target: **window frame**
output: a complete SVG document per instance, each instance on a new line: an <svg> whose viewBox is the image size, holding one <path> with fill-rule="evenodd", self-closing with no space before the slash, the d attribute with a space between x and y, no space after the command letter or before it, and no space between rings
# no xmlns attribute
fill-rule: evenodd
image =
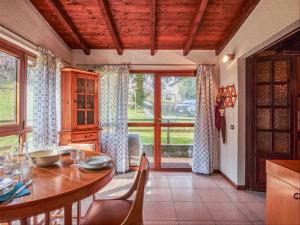
<svg viewBox="0 0 300 225"><path fill-rule="evenodd" d="M32 127L26 126L27 96L27 64L28 58L36 59L37 57L36 55L13 44L5 40L0 38L0 51L4 52L18 58L17 82L16 85L17 90L16 103L16 124L9 124L0 126L0 137L4 137L12 135L19 135L19 143L22 144L26 141L26 133L32 132Z"/></svg>

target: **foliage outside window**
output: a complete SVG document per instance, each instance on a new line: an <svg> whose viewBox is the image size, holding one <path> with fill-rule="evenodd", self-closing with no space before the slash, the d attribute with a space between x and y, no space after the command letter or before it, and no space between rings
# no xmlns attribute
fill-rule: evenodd
<svg viewBox="0 0 300 225"><path fill-rule="evenodd" d="M6 151L10 150L13 145L18 144L23 144L30 135L32 128L32 121L33 99L32 88L33 82L32 82L35 66L35 60L32 55L4 41L0 41L0 155Z"/></svg>

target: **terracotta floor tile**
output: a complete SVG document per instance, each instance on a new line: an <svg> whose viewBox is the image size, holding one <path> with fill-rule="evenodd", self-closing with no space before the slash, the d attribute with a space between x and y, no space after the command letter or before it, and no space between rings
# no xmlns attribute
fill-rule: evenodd
<svg viewBox="0 0 300 225"><path fill-rule="evenodd" d="M199 189L197 190L202 200L202 201L207 202L231 202L231 201L228 197L223 191L222 189Z"/></svg>
<svg viewBox="0 0 300 225"><path fill-rule="evenodd" d="M166 173L169 179L170 178L188 178L192 177L192 173L180 172L166 172Z"/></svg>
<svg viewBox="0 0 300 225"><path fill-rule="evenodd" d="M209 212L204 204L200 202L175 202L175 207L178 220L200 220L204 221L211 220L211 218Z"/></svg>
<svg viewBox="0 0 300 225"><path fill-rule="evenodd" d="M168 220L173 221L177 221L177 218L174 205L173 206L173 202L144 202L144 206L143 211L144 220L161 221L163 220L168 221Z"/></svg>
<svg viewBox="0 0 300 225"><path fill-rule="evenodd" d="M192 180L193 186L198 189L203 189L201 188L205 189L214 188L214 189L218 188L217 184L211 179L200 179L196 180Z"/></svg>
<svg viewBox="0 0 300 225"><path fill-rule="evenodd" d="M213 220L218 221L248 221L247 217L245 216L241 210L239 210L237 206L233 203L205 203L211 215Z"/></svg>
<svg viewBox="0 0 300 225"><path fill-rule="evenodd" d="M173 178L169 178L169 182L171 190L172 189L182 189L193 188L193 185L191 181L189 180L191 179L185 178L181 179L175 178L177 179Z"/></svg>
<svg viewBox="0 0 300 225"><path fill-rule="evenodd" d="M145 225L178 225L178 221L146 221L145 219L144 224Z"/></svg>
<svg viewBox="0 0 300 225"><path fill-rule="evenodd" d="M181 225L215 225L215 222L213 221L178 221L178 224Z"/></svg>
<svg viewBox="0 0 300 225"><path fill-rule="evenodd" d="M260 201L256 195L253 192L249 191L237 190L223 189L223 190L230 199L231 201L236 202L249 202L247 203L254 202L260 202Z"/></svg>
<svg viewBox="0 0 300 225"><path fill-rule="evenodd" d="M148 184L147 182L146 188L162 189L170 188L169 181L168 179L149 179Z"/></svg>
<svg viewBox="0 0 300 225"><path fill-rule="evenodd" d="M151 171L150 174L150 179L153 178L155 179L168 178L168 176L165 172L161 172Z"/></svg>
<svg viewBox="0 0 300 225"><path fill-rule="evenodd" d="M265 204L263 203L237 203L237 205L241 211L245 214L248 219L248 220L253 221L264 221L265 217Z"/></svg>
<svg viewBox="0 0 300 225"><path fill-rule="evenodd" d="M164 201L169 202L173 201L170 189L149 189L145 191L144 200L147 201L157 201L159 202Z"/></svg>
<svg viewBox="0 0 300 225"><path fill-rule="evenodd" d="M201 199L197 190L193 189L172 189L171 191L174 203L175 202L197 202L201 201Z"/></svg>

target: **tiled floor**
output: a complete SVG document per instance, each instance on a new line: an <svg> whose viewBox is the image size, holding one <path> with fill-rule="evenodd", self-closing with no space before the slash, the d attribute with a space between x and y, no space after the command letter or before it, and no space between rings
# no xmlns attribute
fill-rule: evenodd
<svg viewBox="0 0 300 225"><path fill-rule="evenodd" d="M144 225L205 225L211 224L218 225L235 225L264 224L265 208L265 193L246 191L236 191L221 175L217 174L208 176L189 173L159 172L152 172L149 180L145 194L144 211ZM127 173L129 174L119 175L114 178L111 183L97 194L97 198L104 198L121 195L129 188L133 179L134 173ZM92 199L88 199L83 202L84 212Z"/></svg>

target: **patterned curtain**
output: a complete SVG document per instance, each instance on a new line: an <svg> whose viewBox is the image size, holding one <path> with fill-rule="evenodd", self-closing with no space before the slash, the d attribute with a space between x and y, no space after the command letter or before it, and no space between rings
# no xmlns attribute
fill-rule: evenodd
<svg viewBox="0 0 300 225"><path fill-rule="evenodd" d="M213 172L213 157L215 141L214 139L215 137L214 114L214 105L215 99L214 94L213 65L199 65L197 68L197 89L196 112L195 117L194 140L193 149L192 172L198 173L209 174Z"/></svg>
<svg viewBox="0 0 300 225"><path fill-rule="evenodd" d="M39 47L38 51L36 72L33 81L33 138L33 148L39 148L50 145L54 145L58 143L58 129L57 129L59 121L57 117L60 111L60 106L57 105L57 100L61 97L59 96L60 92L60 83L58 80L60 76L60 71L58 68L58 63L61 67L61 61L53 54L47 50L40 48Z"/></svg>
<svg viewBox="0 0 300 225"><path fill-rule="evenodd" d="M108 154L115 160L117 172L125 172L129 169L128 142L128 128L127 119L128 92L129 84L129 70L127 65L118 66L107 65L95 69L101 76L100 87L100 114L102 130L102 135L101 139L103 151Z"/></svg>

